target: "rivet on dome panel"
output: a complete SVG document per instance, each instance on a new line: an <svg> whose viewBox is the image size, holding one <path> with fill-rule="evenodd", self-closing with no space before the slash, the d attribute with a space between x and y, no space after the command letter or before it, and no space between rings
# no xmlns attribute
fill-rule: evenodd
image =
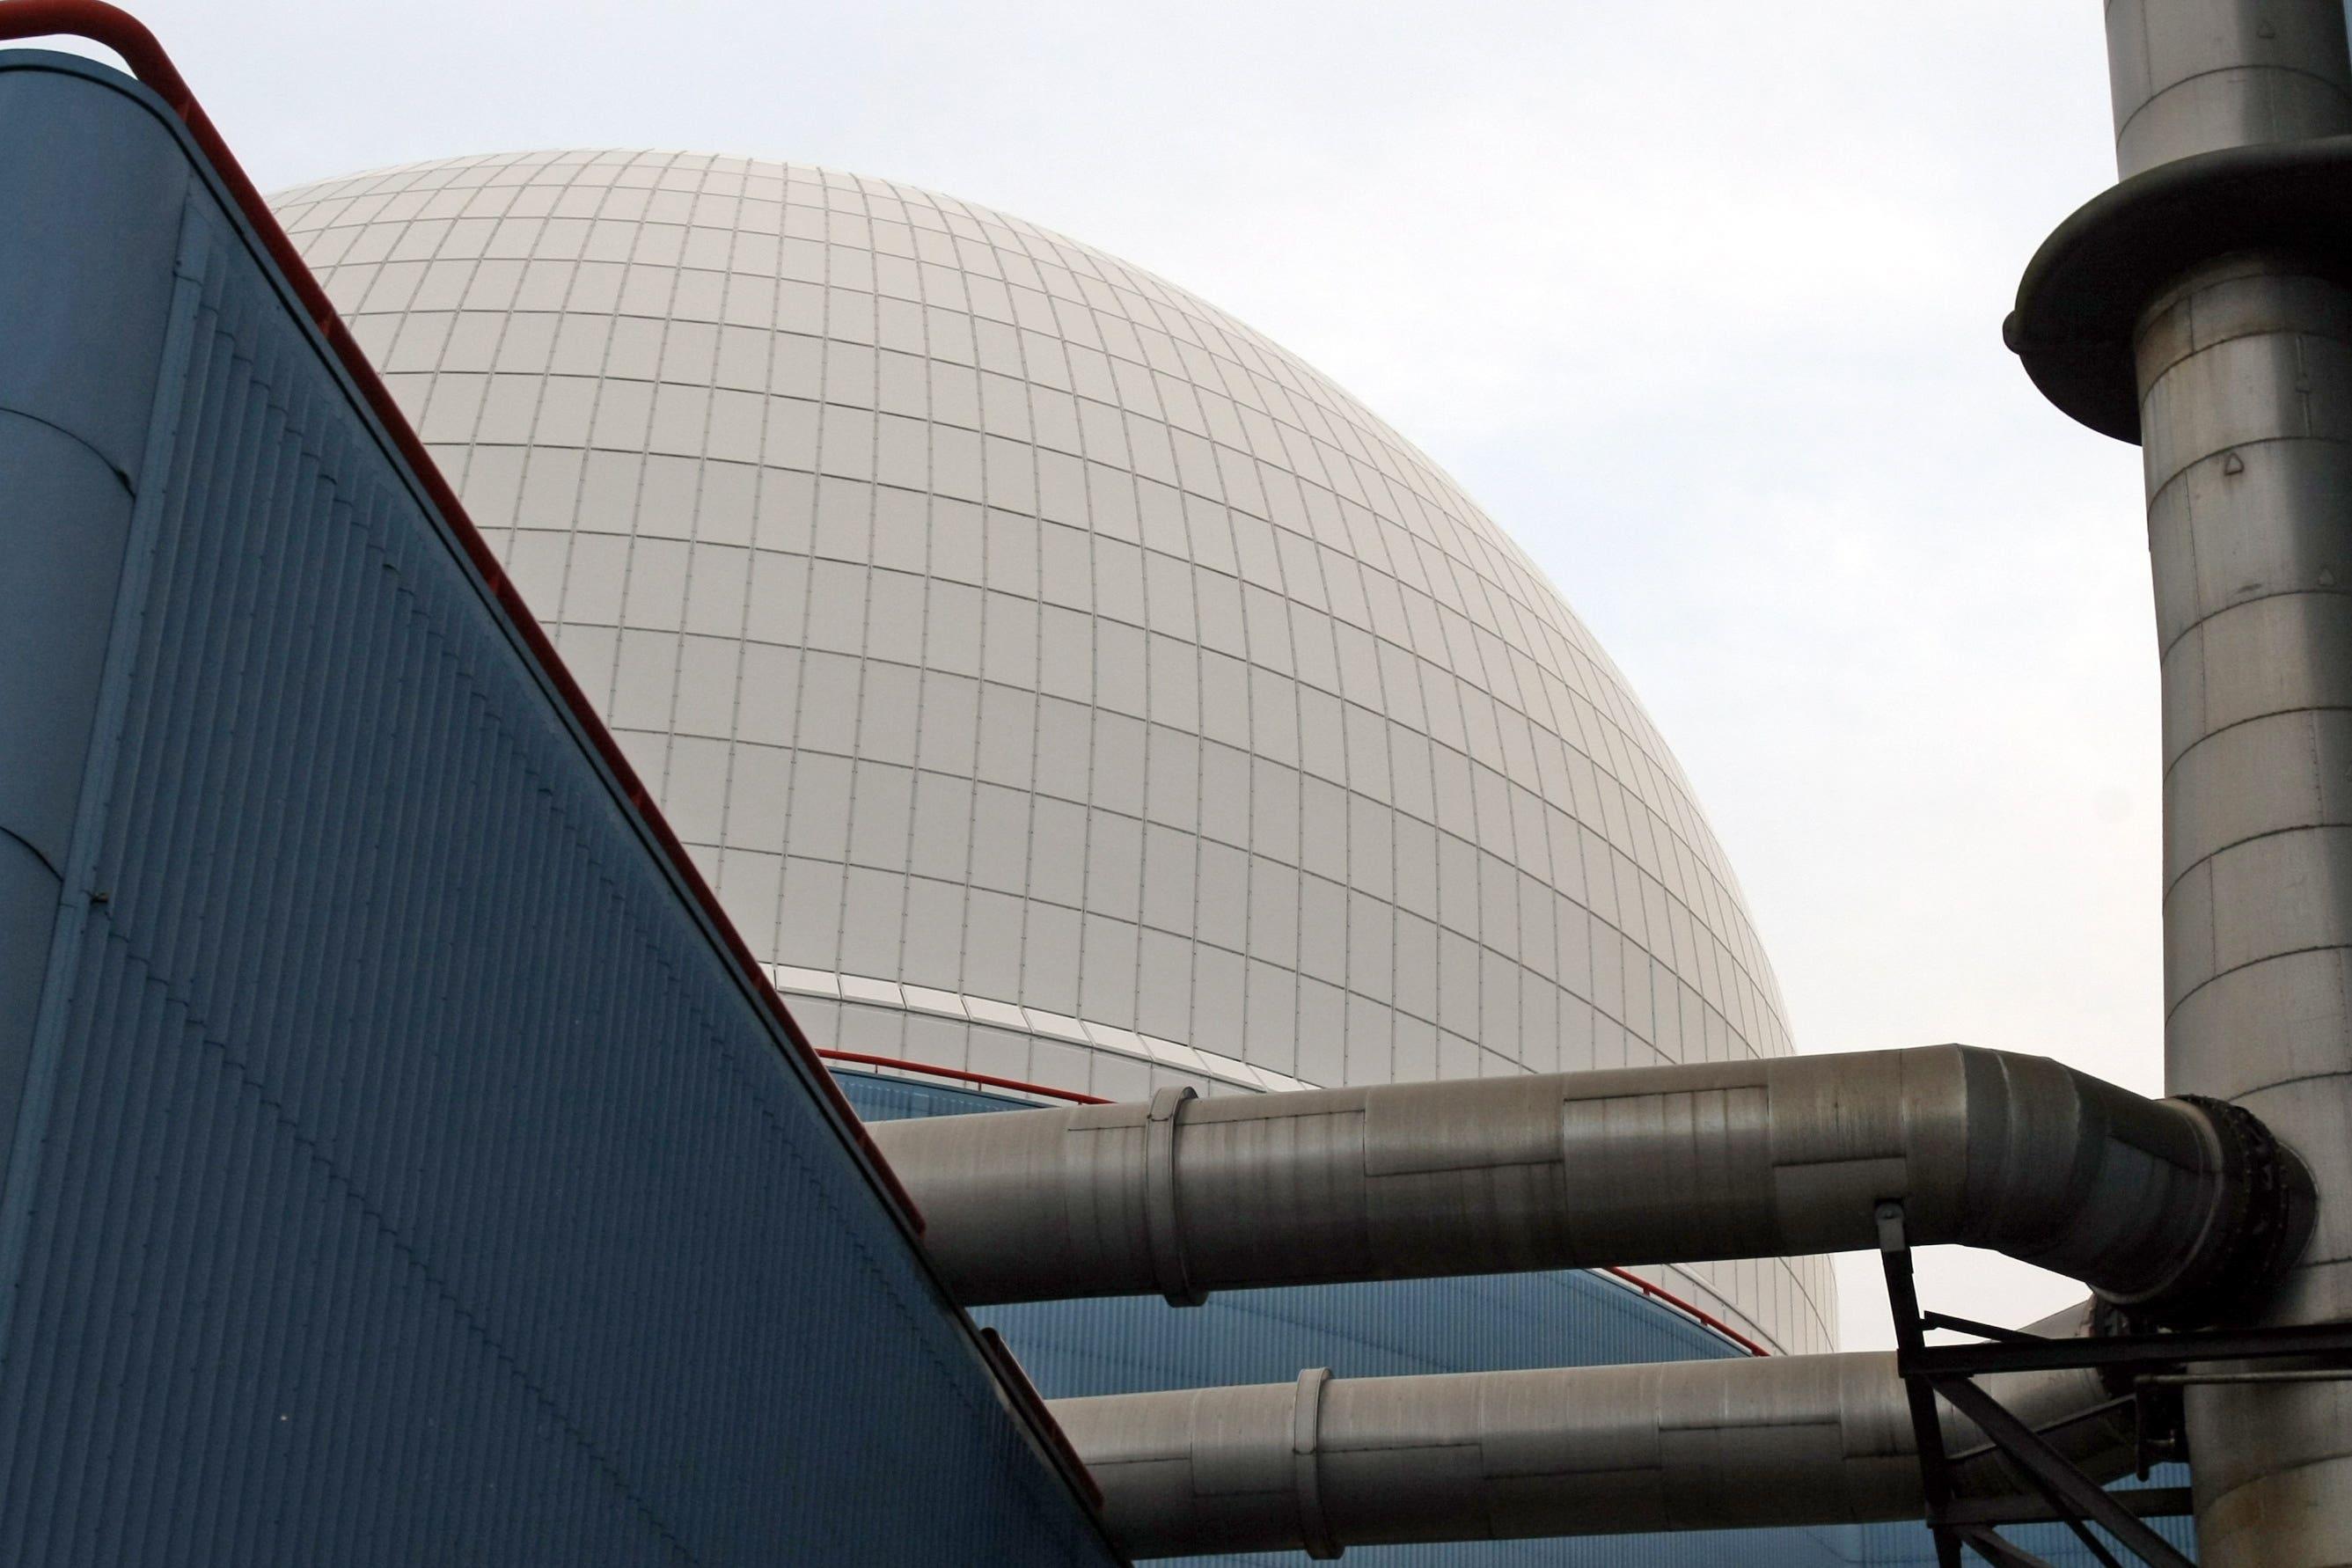
<svg viewBox="0 0 2352 1568"><path fill-rule="evenodd" d="M1127 1098L1175 1080L1208 1090L1732 1058L1789 1050L1780 996L1729 868L1677 764L1608 657L1524 554L1434 465L1328 380L1240 323L1151 275L1013 217L912 188L808 167L682 153L570 152L448 160L282 192L274 205L752 942L809 1022L845 1046ZM1826 1344L1827 1268L1801 1259L1720 1286L1773 1339L1793 1350Z"/></svg>

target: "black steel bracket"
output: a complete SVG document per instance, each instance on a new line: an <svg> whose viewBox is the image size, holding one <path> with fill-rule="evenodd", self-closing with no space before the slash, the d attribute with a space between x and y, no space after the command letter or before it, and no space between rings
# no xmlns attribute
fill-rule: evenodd
<svg viewBox="0 0 2352 1568"><path fill-rule="evenodd" d="M2048 1568L2042 1560L1999 1536L1995 1525L2054 1520L2067 1524L2100 1563L2123 1568L2094 1524L2149 1568L2191 1568L2190 1561L2140 1520L2192 1511L2188 1489L2166 1488L2109 1493L1974 1382L1986 1373L2095 1368L2121 1404L2128 1400L2136 1422L2138 1477L2146 1480L2151 1463L2188 1457L2180 1423L2179 1388L2195 1384L2352 1381L2352 1322L2150 1332L2131 1329L2084 1337L2049 1338L1919 1310L1901 1203L1885 1202L1876 1210L1879 1241L1922 1478L1926 1521L1934 1534L1939 1568L1960 1568L1963 1545L2002 1568ZM1969 1421L2032 1491L2011 1497L1955 1497L1952 1466L1937 1406L1939 1398ZM1927 1345L1924 1335L1936 1328L1979 1335L1979 1343Z"/></svg>
<svg viewBox="0 0 2352 1568"><path fill-rule="evenodd" d="M2169 1488L2109 1493L1972 1380L1986 1373L2095 1368L2136 1416L2140 1479L2153 1461L2182 1456L2177 1390L2182 1383L2352 1377L2352 1323L2159 1332L2125 1332L2055 1340L1919 1310L1901 1203L1887 1202L1876 1209L1879 1241L1922 1478L1926 1521L1934 1535L1939 1568L1961 1568L1963 1547L2001 1568L2048 1568L2043 1560L2000 1536L1996 1525L2053 1520L2065 1523L2099 1563L2124 1568L2110 1542L2150 1568L2191 1568L2191 1562L2141 1520L2191 1511L2188 1489ZM1939 1400L1967 1419L2032 1491L2020 1496L1956 1498L1953 1468L1937 1407ZM1979 1335L1980 1343L1928 1346L1924 1336L1933 1328ZM2291 1361L2293 1371L2240 1370L2243 1363ZM2239 1363L2228 1371L2191 1373L2189 1365Z"/></svg>
<svg viewBox="0 0 2352 1568"><path fill-rule="evenodd" d="M1952 1500L1949 1467L1931 1381L1903 1373L1921 1474L1927 1521L1932 1532L1939 1568L1961 1568L1961 1531L1948 1518ZM1885 1202L1875 1211L1881 1254L1896 1336L1898 1373L1903 1372L1905 1360L1925 1348L1925 1327L1921 1318L1901 1203Z"/></svg>

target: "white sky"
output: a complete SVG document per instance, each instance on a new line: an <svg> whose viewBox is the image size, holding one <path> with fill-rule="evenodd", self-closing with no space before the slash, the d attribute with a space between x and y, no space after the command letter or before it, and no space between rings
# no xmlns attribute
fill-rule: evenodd
<svg viewBox="0 0 2352 1568"><path fill-rule="evenodd" d="M1445 466L1535 555L1623 667L1687 768L1743 881L1806 1050L1829 1051L1957 1040L2056 1056L2147 1092L2161 1088L2157 688L2137 452L2073 426L2034 395L1998 336L2020 269L2044 233L2114 177L2099 6L2094 4L1547 0L966 3L570 5L134 0L262 188L425 157L550 146L683 146L827 164L939 189L1032 218L1152 269L1231 310L1335 377ZM1928 1305L2019 1322L2079 1297L2079 1288L1999 1258L1948 1250L1921 1260ZM1845 1343L1891 1344L1874 1258L1842 1269Z"/></svg>

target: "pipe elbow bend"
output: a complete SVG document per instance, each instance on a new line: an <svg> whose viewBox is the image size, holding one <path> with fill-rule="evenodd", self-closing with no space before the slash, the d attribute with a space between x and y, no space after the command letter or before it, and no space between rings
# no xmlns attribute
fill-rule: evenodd
<svg viewBox="0 0 2352 1568"><path fill-rule="evenodd" d="M1945 1189L1959 1198L1949 1239L1993 1248L2084 1281L2105 1301L2143 1325L2176 1328L2201 1326L2249 1311L2267 1299L2301 1253L2311 1233L2315 1199L2308 1169L2252 1113L2228 1102L2191 1096L2150 1100L2044 1058L1959 1047L1957 1089L1942 1147L1965 1167Z"/></svg>

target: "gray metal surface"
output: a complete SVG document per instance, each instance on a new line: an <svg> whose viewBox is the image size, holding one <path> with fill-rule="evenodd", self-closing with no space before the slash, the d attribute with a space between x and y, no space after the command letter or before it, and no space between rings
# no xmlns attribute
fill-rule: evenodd
<svg viewBox="0 0 2352 1568"><path fill-rule="evenodd" d="M2135 349L2144 310L2153 299L2195 268L2234 253L2261 250L2327 258L2352 256L2352 205L2344 196L2352 177L2352 134L2203 152L2147 169L2092 198L2051 233L2029 263L2001 333L2038 388L2063 412L2098 432L2137 445L2141 441L2141 387Z"/></svg>
<svg viewBox="0 0 2352 1568"><path fill-rule="evenodd" d="M1175 1101L1086 1106L885 1123L870 1131L927 1217L926 1241L953 1291L969 1303L1158 1292L1181 1302L1213 1289L1825 1252L1874 1246L1876 1203L1903 1200L1916 1242L1988 1246L2084 1280L2112 1300L2191 1319L2210 1315L2221 1294L2263 1287L2277 1262L2247 1244L2249 1205L2264 1175L2203 1106L2141 1098L2046 1059L1947 1045L1905 1051Z"/></svg>
<svg viewBox="0 0 2352 1568"><path fill-rule="evenodd" d="M2279 1322L2352 1316L2352 539L2346 529L2352 466L2352 297L2289 260L2253 256L2218 262L2193 274L2150 310L2139 344L2151 542L2164 674L2168 1084L2231 1100L2257 1112L2305 1152L2322 1196L2317 1237L2270 1315ZM2352 1561L2352 1403L2339 1385L2192 1388L2188 1402L2206 1563L2334 1565Z"/></svg>
<svg viewBox="0 0 2352 1568"><path fill-rule="evenodd" d="M2105 10L2119 174L2126 177L2174 159L2225 147L2296 140L2352 132L2352 86L2345 72L2345 13L2339 0L2109 0Z"/></svg>
<svg viewBox="0 0 2352 1568"><path fill-rule="evenodd" d="M2318 1234L2267 1314L2280 1323L2352 1317L2352 298L2329 279L2341 258L2251 253L2201 266L2148 304L2136 345L2165 714L2167 1087L2226 1098L2253 1110L2305 1154L2320 1194ZM2336 0L2119 0L2108 8L2120 172L2216 149L2352 131L2352 68ZM2312 1568L2352 1563L2352 1399L2340 1384L2198 1385L2186 1390L2202 1560L2212 1568Z"/></svg>
<svg viewBox="0 0 2352 1568"><path fill-rule="evenodd" d="M1294 1383L1053 1401L1050 1405L1105 1493L1105 1518L1121 1548L1136 1557L1310 1548L1319 1556L1346 1546L1395 1542L1501 1539L1916 1518L1924 1502L1908 1414L1891 1352L1833 1355L1370 1379L1328 1379L1309 1371ZM2004 1405L2096 1478L2114 1478L2132 1465L2130 1415L2088 1371L1985 1378ZM1946 1411L1944 1431L1959 1497L2008 1497L2027 1489L1966 1419ZM2036 1327L2061 1333L2081 1322L2080 1308Z"/></svg>

